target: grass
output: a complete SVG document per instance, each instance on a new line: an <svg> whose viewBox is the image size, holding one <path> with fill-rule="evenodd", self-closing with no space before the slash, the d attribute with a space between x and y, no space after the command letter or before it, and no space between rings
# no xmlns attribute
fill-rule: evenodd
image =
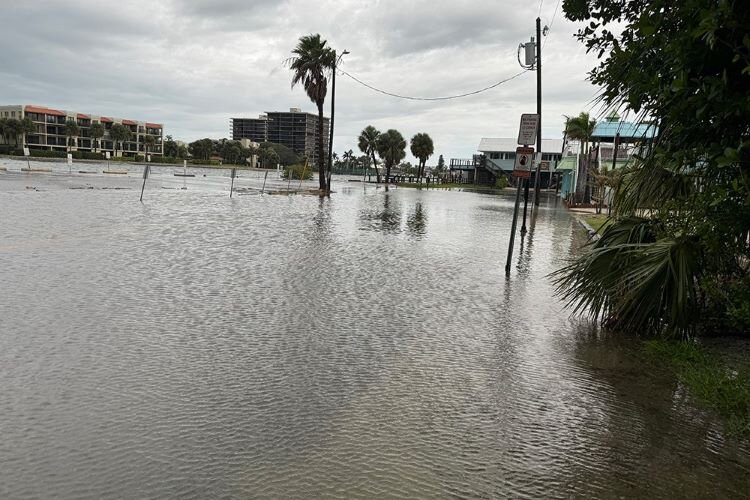
<svg viewBox="0 0 750 500"><path fill-rule="evenodd" d="M598 215L592 214L584 217L584 221L596 231L598 232L605 227L611 223L607 215L599 214Z"/></svg>
<svg viewBox="0 0 750 500"><path fill-rule="evenodd" d="M403 182L397 184L398 187L417 188L444 189L465 189L485 191L499 191L502 190L493 186L468 184L452 183L448 183L436 184L432 182L429 185L425 182L420 184L416 183L409 183Z"/></svg>
<svg viewBox="0 0 750 500"><path fill-rule="evenodd" d="M651 340L645 342L645 350L653 359L667 364L694 397L707 407L711 408L724 418L728 433L745 437L750 436L750 365L730 367L718 357L705 348L692 342L665 340Z"/></svg>

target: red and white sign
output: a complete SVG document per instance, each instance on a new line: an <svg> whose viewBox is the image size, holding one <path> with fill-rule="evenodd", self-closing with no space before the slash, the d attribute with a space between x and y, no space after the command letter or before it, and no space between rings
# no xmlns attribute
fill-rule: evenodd
<svg viewBox="0 0 750 500"><path fill-rule="evenodd" d="M516 155L513 175L517 177L529 177L533 161L534 148L524 146L516 148Z"/></svg>

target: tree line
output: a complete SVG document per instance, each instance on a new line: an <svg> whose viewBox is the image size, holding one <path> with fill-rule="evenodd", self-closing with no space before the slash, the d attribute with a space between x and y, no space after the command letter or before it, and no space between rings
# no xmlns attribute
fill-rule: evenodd
<svg viewBox="0 0 750 500"><path fill-rule="evenodd" d="M685 0L681 2L624 0L581 0L562 3L568 19L587 23L577 34L589 50L599 54L600 62L590 73L590 80L601 87L601 101L605 108L635 114L637 122L652 122L656 132L625 170L613 188L612 215L600 238L572 263L556 274L560 294L578 311L584 312L612 327L641 334L689 336L712 333L750 333L750 104L750 11L746 2L715 2L707 0ZM578 134L585 146L594 123L586 114L569 121L569 133ZM584 200L590 182L583 182L576 196ZM584 150L583 180L589 179L587 154Z"/></svg>

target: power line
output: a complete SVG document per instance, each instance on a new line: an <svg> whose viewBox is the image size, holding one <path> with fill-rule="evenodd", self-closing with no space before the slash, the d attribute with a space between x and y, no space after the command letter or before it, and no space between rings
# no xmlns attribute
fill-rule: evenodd
<svg viewBox="0 0 750 500"><path fill-rule="evenodd" d="M524 70L510 77L506 78L486 87L477 90L456 95L437 97L418 97L402 95L380 89L366 83L354 76L343 70L339 69L339 72L347 76L356 82L373 91L393 97L407 100L424 101L435 101L456 99L478 94L490 90L516 78L527 72L529 70Z"/></svg>
<svg viewBox="0 0 750 500"><path fill-rule="evenodd" d="M549 30L551 31L557 14L560 3L560 0L558 0L551 20L549 26ZM543 49L546 45L546 44L548 37L545 37L542 47Z"/></svg>
<svg viewBox="0 0 750 500"><path fill-rule="evenodd" d="M538 17L542 16L541 15L542 8L544 0L540 0L539 7Z"/></svg>

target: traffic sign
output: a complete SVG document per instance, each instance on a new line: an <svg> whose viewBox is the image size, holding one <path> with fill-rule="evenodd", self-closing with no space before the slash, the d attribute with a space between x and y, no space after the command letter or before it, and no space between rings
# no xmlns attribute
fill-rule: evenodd
<svg viewBox="0 0 750 500"><path fill-rule="evenodd" d="M537 130L539 122L539 114L522 114L520 124L517 144L526 146L536 144Z"/></svg>
<svg viewBox="0 0 750 500"><path fill-rule="evenodd" d="M550 162L548 161L542 161L539 163L540 167L540 171L549 171L550 169Z"/></svg>
<svg viewBox="0 0 750 500"><path fill-rule="evenodd" d="M528 170L531 168L534 150L534 148L530 147L518 147L516 150L516 155L514 169Z"/></svg>
<svg viewBox="0 0 750 500"><path fill-rule="evenodd" d="M30 156L30 151L28 147L24 147L23 150L24 156Z"/></svg>
<svg viewBox="0 0 750 500"><path fill-rule="evenodd" d="M531 176L531 171L527 170L515 170L511 173L513 177L522 178L530 178Z"/></svg>

